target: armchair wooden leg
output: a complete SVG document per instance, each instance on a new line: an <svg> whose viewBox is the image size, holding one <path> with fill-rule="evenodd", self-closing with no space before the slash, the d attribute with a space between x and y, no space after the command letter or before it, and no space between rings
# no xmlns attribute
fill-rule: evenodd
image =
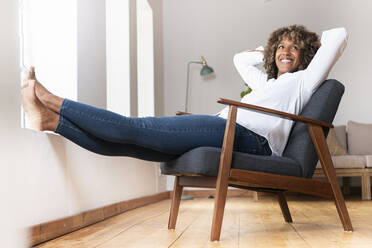
<svg viewBox="0 0 372 248"><path fill-rule="evenodd" d="M308 124L309 131L320 161L325 175L327 179L331 186L336 206L340 219L343 225L345 231L353 231L353 229L346 205L338 183L331 156L328 149L323 131L321 127L312 124Z"/></svg>
<svg viewBox="0 0 372 248"><path fill-rule="evenodd" d="M228 185L226 184L225 188L224 186L219 187L219 189L216 189L216 195L214 207L214 212L212 225L211 236L211 241L217 241L220 239L220 235L221 231L223 218L225 205L226 201Z"/></svg>
<svg viewBox="0 0 372 248"><path fill-rule="evenodd" d="M227 120L222 149L220 160L219 170L216 183L216 195L214 207L214 212L212 225L211 236L211 241L219 241L220 237L221 230L223 217L227 194L228 182L230 171L232 159L233 148L236 122L237 108L234 106L230 106L228 118Z"/></svg>
<svg viewBox="0 0 372 248"><path fill-rule="evenodd" d="M169 219L168 225L168 229L175 229L177 219L178 215L181 198L183 187L184 186L179 185L179 178L177 175L174 182L174 189L172 193L172 200Z"/></svg>
<svg viewBox="0 0 372 248"><path fill-rule="evenodd" d="M278 192L277 194L280 207L285 221L289 223L291 223L293 222L292 219L288 206L285 196L283 192Z"/></svg>

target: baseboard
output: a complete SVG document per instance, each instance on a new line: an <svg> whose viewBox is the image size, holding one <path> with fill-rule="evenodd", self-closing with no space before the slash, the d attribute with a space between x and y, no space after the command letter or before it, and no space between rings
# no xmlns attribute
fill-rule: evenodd
<svg viewBox="0 0 372 248"><path fill-rule="evenodd" d="M75 215L29 227L29 244L32 246L42 243L91 225L127 211L164 200L168 199L172 196L169 191L149 196L134 199L113 204L92 210L86 211ZM185 190L183 195L198 197L206 197L215 195L215 190ZM238 189L228 189L227 197L252 196L252 192L250 191Z"/></svg>
<svg viewBox="0 0 372 248"><path fill-rule="evenodd" d="M61 236L96 223L124 212L130 210L150 204L158 202L170 198L170 191L165 192L149 196L134 199L113 204L92 210L86 211L78 214L53 221L48 222L29 227L30 238L29 239L29 244L33 246Z"/></svg>

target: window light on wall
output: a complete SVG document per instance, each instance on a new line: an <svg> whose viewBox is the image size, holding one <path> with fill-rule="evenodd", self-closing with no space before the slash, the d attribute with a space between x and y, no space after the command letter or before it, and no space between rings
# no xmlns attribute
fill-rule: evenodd
<svg viewBox="0 0 372 248"><path fill-rule="evenodd" d="M56 0L50 0L46 1L40 0L19 0L19 10L20 58L20 65L22 70L22 74L25 74L30 66L35 66L38 79L41 82L50 90L58 95L75 100L77 99L77 87L76 36L76 0L66 0L62 1ZM22 118L24 127L24 122L24 118Z"/></svg>

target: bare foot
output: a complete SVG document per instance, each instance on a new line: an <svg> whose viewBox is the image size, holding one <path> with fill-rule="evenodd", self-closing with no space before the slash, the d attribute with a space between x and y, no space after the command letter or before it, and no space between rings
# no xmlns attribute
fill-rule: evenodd
<svg viewBox="0 0 372 248"><path fill-rule="evenodd" d="M22 87L22 103L24 110L26 114L26 117L30 125L30 128L41 131L48 130L53 131L56 129L58 122L58 115L43 105L37 97L35 93L35 88L36 80L28 80Z"/></svg>
<svg viewBox="0 0 372 248"><path fill-rule="evenodd" d="M62 103L64 99L54 95L50 92L36 79L35 72L35 68L31 67L25 79L24 80L22 88L26 87L29 83L30 80L35 82L34 83L34 91L36 96L41 103L47 108L58 114Z"/></svg>

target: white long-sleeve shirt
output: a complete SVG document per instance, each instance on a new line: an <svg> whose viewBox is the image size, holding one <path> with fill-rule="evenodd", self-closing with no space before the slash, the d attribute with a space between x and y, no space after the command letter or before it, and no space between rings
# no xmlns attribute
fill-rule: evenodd
<svg viewBox="0 0 372 248"><path fill-rule="evenodd" d="M234 63L237 70L246 84L252 89L252 92L243 97L241 102L260 106L290 113L298 115L309 100L312 95L320 85L327 77L329 72L337 60L341 55L346 45L348 36L345 28L337 28L322 32L321 46L306 69L298 71L292 73L288 72L283 74L276 79L267 80L267 74L255 67L263 62L263 54L260 52L243 52L239 53L234 56ZM254 132L264 137L268 140L273 155L281 156L286 145L293 123L293 121L274 116L264 114L239 108L237 114L237 123ZM228 106L219 113L219 116L226 119L228 114Z"/></svg>

